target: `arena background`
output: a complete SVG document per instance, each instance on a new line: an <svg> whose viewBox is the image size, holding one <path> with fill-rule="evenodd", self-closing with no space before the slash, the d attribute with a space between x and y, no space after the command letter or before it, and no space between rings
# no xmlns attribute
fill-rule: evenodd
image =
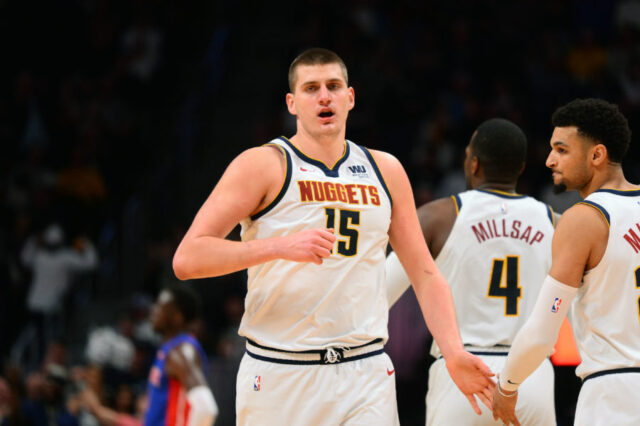
<svg viewBox="0 0 640 426"><path fill-rule="evenodd" d="M114 404L116 393L127 387L134 396L143 393L147 370L157 340L148 332L147 311L160 287L175 280L171 268L172 254L194 215L231 159L243 150L282 135L292 136L296 125L284 106L289 61L305 48L319 46L333 49L346 60L357 103L348 121L347 137L365 146L391 152L400 159L409 174L418 204L465 189L461 168L463 152L473 129L484 119L503 116L521 125L529 139L528 165L517 190L549 201L560 213L579 197L575 194L556 197L550 193L550 175L544 166L551 131L550 116L556 107L576 97L601 97L618 104L635 131L640 125L640 2L584 0L468 1L299 1L295 2L106 0L16 1L0 0L0 32L3 54L0 69L0 213L0 355L2 359L0 405L8 404L26 416L51 379L61 387L61 395L46 402L55 412L69 411L75 396L74 367L92 365L106 404ZM29 237L39 237L54 222L65 230L65 243L78 249L91 240L100 257L96 268L55 285L70 286L59 301L65 308L41 357L27 333L30 315L25 302L34 273L21 260L21 251ZM197 331L211 358L210 382L220 408L219 425L233 425L235 374L244 343L236 334L246 289L244 272L229 276L186 283L201 294L206 310ZM387 350L396 364L399 407L402 425L423 425L429 337L411 291L391 310ZM571 425L579 383L570 367L555 367L558 425ZM633 143L623 167L628 180L640 184L639 149ZM87 420L81 409L69 417Z"/></svg>

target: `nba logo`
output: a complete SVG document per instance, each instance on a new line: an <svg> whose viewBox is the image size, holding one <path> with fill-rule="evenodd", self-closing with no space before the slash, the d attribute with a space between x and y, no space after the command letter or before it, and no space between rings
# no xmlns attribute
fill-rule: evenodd
<svg viewBox="0 0 640 426"><path fill-rule="evenodd" d="M502 214L507 214L508 212L507 204L505 203L504 202L501 206L501 210Z"/></svg>
<svg viewBox="0 0 640 426"><path fill-rule="evenodd" d="M557 313L562 302L562 299L556 297L553 303L551 310L552 313Z"/></svg>
<svg viewBox="0 0 640 426"><path fill-rule="evenodd" d="M260 391L261 389L261 376L257 375L259 376L255 376L254 381L254 391Z"/></svg>

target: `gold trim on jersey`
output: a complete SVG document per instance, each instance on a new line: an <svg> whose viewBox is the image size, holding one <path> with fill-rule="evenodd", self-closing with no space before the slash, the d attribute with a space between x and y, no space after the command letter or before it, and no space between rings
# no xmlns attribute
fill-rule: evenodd
<svg viewBox="0 0 640 426"><path fill-rule="evenodd" d="M457 195L451 195L452 200L453 200L456 212L456 216L458 216L460 211L459 205L458 204L458 200L456 196Z"/></svg>
<svg viewBox="0 0 640 426"><path fill-rule="evenodd" d="M347 154L348 150L347 149L347 143L346 139L344 142L344 146L342 155L337 159L331 167L330 167L324 162L307 154L294 143L291 140L284 136L281 137L285 139L301 153L308 158L318 162L324 165L327 169L332 170L333 170L338 163L342 160L344 159Z"/></svg>
<svg viewBox="0 0 640 426"><path fill-rule="evenodd" d="M250 216L251 220L255 220L265 214L269 211L281 200L283 196L286 191L291 179L290 161L289 154L285 148L275 143L266 143L261 146L270 146L278 148L281 152L284 158L285 162L285 172L283 181L279 191L276 196L269 204L259 211L254 214Z"/></svg>
<svg viewBox="0 0 640 426"><path fill-rule="evenodd" d="M581 204L589 206L593 208L599 212L602 216L606 222L608 227L610 227L610 218L609 220L608 214L604 208L600 206L596 203L589 200L583 200L585 201L580 201L575 204Z"/></svg>

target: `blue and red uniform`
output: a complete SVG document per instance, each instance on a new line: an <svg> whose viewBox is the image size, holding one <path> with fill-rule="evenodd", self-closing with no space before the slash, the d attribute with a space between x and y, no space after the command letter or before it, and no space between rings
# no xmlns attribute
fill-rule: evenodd
<svg viewBox="0 0 640 426"><path fill-rule="evenodd" d="M190 407L186 395L186 390L178 380L167 376L165 368L166 359L170 351L175 347L184 343L190 344L198 350L203 372L207 373L207 359L204 351L199 342L192 336L184 333L176 336L163 344L158 351L149 375L148 386L149 405L145 417L144 426L179 426L187 424Z"/></svg>

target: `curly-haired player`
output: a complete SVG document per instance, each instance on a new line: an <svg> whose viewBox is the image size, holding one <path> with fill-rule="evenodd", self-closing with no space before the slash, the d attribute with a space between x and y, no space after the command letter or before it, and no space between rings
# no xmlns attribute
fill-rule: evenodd
<svg viewBox="0 0 640 426"><path fill-rule="evenodd" d="M550 141L551 149L547 162L558 190L578 190L584 200L566 211L559 222L552 241L552 265L530 318L515 338L494 394L494 418L500 418L506 424L520 424L514 413L518 387L550 353L563 320L573 305L570 316L582 361L575 373L584 380L577 403L575 425L640 425L640 239L640 186L629 183L624 176L621 163L630 143L630 130L626 119L613 104L597 99L578 99L560 108L553 114L552 122L555 127Z"/></svg>

